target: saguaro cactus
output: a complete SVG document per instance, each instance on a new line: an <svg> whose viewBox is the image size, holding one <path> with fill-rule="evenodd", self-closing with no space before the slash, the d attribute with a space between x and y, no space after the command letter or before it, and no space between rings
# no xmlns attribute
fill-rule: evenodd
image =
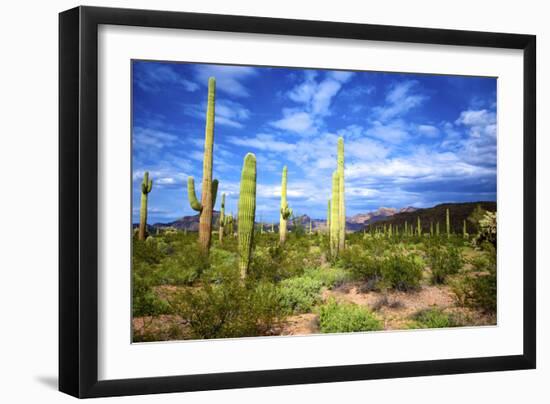
<svg viewBox="0 0 550 404"><path fill-rule="evenodd" d="M330 236L330 230L331 212L331 201L329 198L328 202L327 211L327 219L326 226L327 228L327 232Z"/></svg>
<svg viewBox="0 0 550 404"><path fill-rule="evenodd" d="M344 250L345 246L346 222L345 195L344 172L344 142L343 137L338 137L337 160L337 165L339 181L339 233L338 237L339 247L338 247L340 251Z"/></svg>
<svg viewBox="0 0 550 404"><path fill-rule="evenodd" d="M254 233L255 214L256 206L256 158L254 154L248 153L244 159L240 185L240 190L238 206L238 237L239 259L239 266L242 280L244 279L248 270L251 256Z"/></svg>
<svg viewBox="0 0 550 404"><path fill-rule="evenodd" d="M430 221L430 236L433 237L434 235L434 230L433 223L434 222Z"/></svg>
<svg viewBox="0 0 550 404"><path fill-rule="evenodd" d="M149 173L145 171L141 187L141 195L140 218L140 222L138 236L138 240L145 240L146 229L147 223L147 215L148 195L152 189L153 183L152 179L149 179Z"/></svg>
<svg viewBox="0 0 550 404"><path fill-rule="evenodd" d="M410 235L408 233L408 225L407 221L405 221L404 226L404 235L406 236Z"/></svg>
<svg viewBox="0 0 550 404"><path fill-rule="evenodd" d="M223 239L225 226L226 224L227 218L225 215L225 193L222 193L221 206L220 210L219 223L219 240L220 244L223 244Z"/></svg>
<svg viewBox="0 0 550 404"><path fill-rule="evenodd" d="M196 196L193 176L188 178L188 196L191 207L200 213L199 228L199 244L203 253L208 254L211 241L212 219L213 209L215 204L218 182L216 179L212 180L213 162L214 123L215 117L215 79L211 76L208 83L208 95L206 119L205 138L203 166L202 191L201 203Z"/></svg>
<svg viewBox="0 0 550 404"><path fill-rule="evenodd" d="M446 231L447 237L450 237L451 232L450 225L450 213L448 207L446 210Z"/></svg>
<svg viewBox="0 0 550 404"><path fill-rule="evenodd" d="M339 189L339 184L340 184L338 171L337 170L333 172L332 181L332 198L331 207L330 230L330 238L331 254L334 258L338 254L339 242L339 233L340 235L339 227L340 223L339 218L339 206L340 208L339 199L340 194Z"/></svg>
<svg viewBox="0 0 550 404"><path fill-rule="evenodd" d="M422 232L421 221L420 217L417 217L417 235L420 236L422 235Z"/></svg>
<svg viewBox="0 0 550 404"><path fill-rule="evenodd" d="M439 221L437 221L436 224L436 236L439 237L440 235L440 228Z"/></svg>
<svg viewBox="0 0 550 404"><path fill-rule="evenodd" d="M463 220L463 238L466 239L468 238L467 228L466 224L466 220Z"/></svg>
<svg viewBox="0 0 550 404"><path fill-rule="evenodd" d="M287 196L287 166L285 165L282 172L281 191L280 217L279 234L280 232L280 243L283 245L286 240L287 228L287 220L291 217L292 213L292 209L288 207Z"/></svg>

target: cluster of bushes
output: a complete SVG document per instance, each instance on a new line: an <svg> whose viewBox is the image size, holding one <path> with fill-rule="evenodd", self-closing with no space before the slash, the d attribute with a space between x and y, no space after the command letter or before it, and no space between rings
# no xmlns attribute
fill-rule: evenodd
<svg viewBox="0 0 550 404"><path fill-rule="evenodd" d="M394 252L390 252L380 256L369 254L369 250L363 250L358 246L351 246L340 255L340 265L345 269L349 270L354 279L364 281L368 285L370 290L377 290L389 288L404 291L418 288L422 279L423 265L422 258L414 254L405 255L401 253Z"/></svg>
<svg viewBox="0 0 550 404"><path fill-rule="evenodd" d="M453 246L447 247L440 244L435 244L428 247L426 254L428 264L431 270L431 284L440 284L444 283L449 275L457 274L464 265L464 261L459 249Z"/></svg>
<svg viewBox="0 0 550 404"><path fill-rule="evenodd" d="M485 253L472 261L473 270L462 277L454 281L451 285L452 289L456 296L459 304L464 306L482 310L489 313L496 313L497 307L497 282L496 259L496 252L491 244L487 244Z"/></svg>
<svg viewBox="0 0 550 404"><path fill-rule="evenodd" d="M412 318L413 321L409 324L409 328L445 328L461 326L462 325L458 318L451 314L445 312L439 308L432 308L424 309L414 314Z"/></svg>
<svg viewBox="0 0 550 404"><path fill-rule="evenodd" d="M383 323L372 313L366 308L354 304L344 303L337 303L334 299L330 299L327 303L319 307L319 324L321 333L337 333L348 332L371 331L379 330L383 329Z"/></svg>

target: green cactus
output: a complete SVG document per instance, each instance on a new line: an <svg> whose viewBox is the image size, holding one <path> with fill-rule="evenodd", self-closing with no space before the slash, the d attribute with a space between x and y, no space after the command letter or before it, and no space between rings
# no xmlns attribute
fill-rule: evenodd
<svg viewBox="0 0 550 404"><path fill-rule="evenodd" d="M313 233L312 228L312 222L310 219L309 224L309 234L311 235Z"/></svg>
<svg viewBox="0 0 550 404"><path fill-rule="evenodd" d="M450 224L450 213L448 207L446 210L446 230L447 238L449 238L451 233Z"/></svg>
<svg viewBox="0 0 550 404"><path fill-rule="evenodd" d="M407 221L405 221L404 226L404 235L407 236L408 236L408 225Z"/></svg>
<svg viewBox="0 0 550 404"><path fill-rule="evenodd" d="M141 187L141 195L140 218L140 222L138 236L138 240L145 240L146 236L147 219L147 215L148 195L152 189L153 183L152 179L149 179L149 173L145 171Z"/></svg>
<svg viewBox="0 0 550 404"><path fill-rule="evenodd" d="M391 239L393 235L393 233L392 224L390 223L388 227L388 235Z"/></svg>
<svg viewBox="0 0 550 404"><path fill-rule="evenodd" d="M288 207L287 196L287 166L285 165L282 172L281 191L280 217L279 233L280 235L280 243L283 244L285 243L287 234L287 221L292 215L292 209Z"/></svg>
<svg viewBox="0 0 550 404"><path fill-rule="evenodd" d="M437 221L436 224L436 236L439 237L440 235L440 228L439 221Z"/></svg>
<svg viewBox="0 0 550 404"><path fill-rule="evenodd" d="M239 199L238 206L238 238L239 260L239 267L242 279L245 279L249 266L251 257L254 232L256 201L256 159L255 154L249 153L245 156L244 160L241 178Z"/></svg>
<svg viewBox="0 0 550 404"><path fill-rule="evenodd" d="M420 236L422 235L422 232L421 221L420 217L417 217L417 235Z"/></svg>
<svg viewBox="0 0 550 404"><path fill-rule="evenodd" d="M339 243L339 251L343 251L345 248L346 222L345 195L344 170L344 141L343 137L338 137L337 158L337 166L339 178L339 233L338 237Z"/></svg>
<svg viewBox="0 0 550 404"><path fill-rule="evenodd" d="M193 176L188 178L188 198L192 209L196 210L200 213L199 228L199 243L201 250L204 254L208 254L211 242L212 220L212 216L215 203L218 184L216 179L212 180L213 162L214 124L215 116L215 80L212 76L208 82L208 94L205 135L204 157L203 162L202 194L201 203L196 197L194 180Z"/></svg>
<svg viewBox="0 0 550 404"><path fill-rule="evenodd" d="M272 221L271 226L271 233L274 233L275 232L274 228L274 224Z"/></svg>
<svg viewBox="0 0 550 404"><path fill-rule="evenodd" d="M339 195L340 197L339 188L339 174L337 170L333 172L332 181L332 196L331 207L330 230L330 241L331 253L332 257L336 257L338 255L339 241L339 223L340 225L339 216Z"/></svg>
<svg viewBox="0 0 550 404"><path fill-rule="evenodd" d="M466 224L466 220L463 220L463 238L466 239L468 238L467 228Z"/></svg>
<svg viewBox="0 0 550 404"><path fill-rule="evenodd" d="M219 240L220 244L223 244L223 240L224 232L225 227L227 218L225 215L225 193L222 193L221 206L220 210L219 223Z"/></svg>
<svg viewBox="0 0 550 404"><path fill-rule="evenodd" d="M330 234L330 228L331 210L331 201L329 198L328 202L327 213L327 219L326 224L327 234L331 235Z"/></svg>
<svg viewBox="0 0 550 404"><path fill-rule="evenodd" d="M430 236L433 237L434 235L434 230L433 223L434 222L430 221Z"/></svg>

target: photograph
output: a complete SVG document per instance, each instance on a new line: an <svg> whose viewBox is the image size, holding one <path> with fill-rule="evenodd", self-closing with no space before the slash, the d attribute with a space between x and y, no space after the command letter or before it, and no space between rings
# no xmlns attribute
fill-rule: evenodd
<svg viewBox="0 0 550 404"><path fill-rule="evenodd" d="M131 139L131 241L131 337L132 343L258 337L282 337L362 332L439 332L450 327L497 327L497 77L449 75L421 72L348 71L311 67L258 66L134 59L130 61Z"/></svg>

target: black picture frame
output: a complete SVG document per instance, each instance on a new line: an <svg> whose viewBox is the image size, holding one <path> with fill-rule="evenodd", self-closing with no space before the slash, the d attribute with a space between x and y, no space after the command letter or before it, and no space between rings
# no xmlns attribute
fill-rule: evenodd
<svg viewBox="0 0 550 404"><path fill-rule="evenodd" d="M536 75L536 36L526 35L315 21L142 10L86 7L77 7L59 14L59 296L59 391L81 398L284 385L495 371L536 368ZM518 49L523 51L524 71L523 84L524 200L523 223L523 355L506 356L288 369L98 381L98 229L98 28L99 24L202 30L415 43Z"/></svg>

